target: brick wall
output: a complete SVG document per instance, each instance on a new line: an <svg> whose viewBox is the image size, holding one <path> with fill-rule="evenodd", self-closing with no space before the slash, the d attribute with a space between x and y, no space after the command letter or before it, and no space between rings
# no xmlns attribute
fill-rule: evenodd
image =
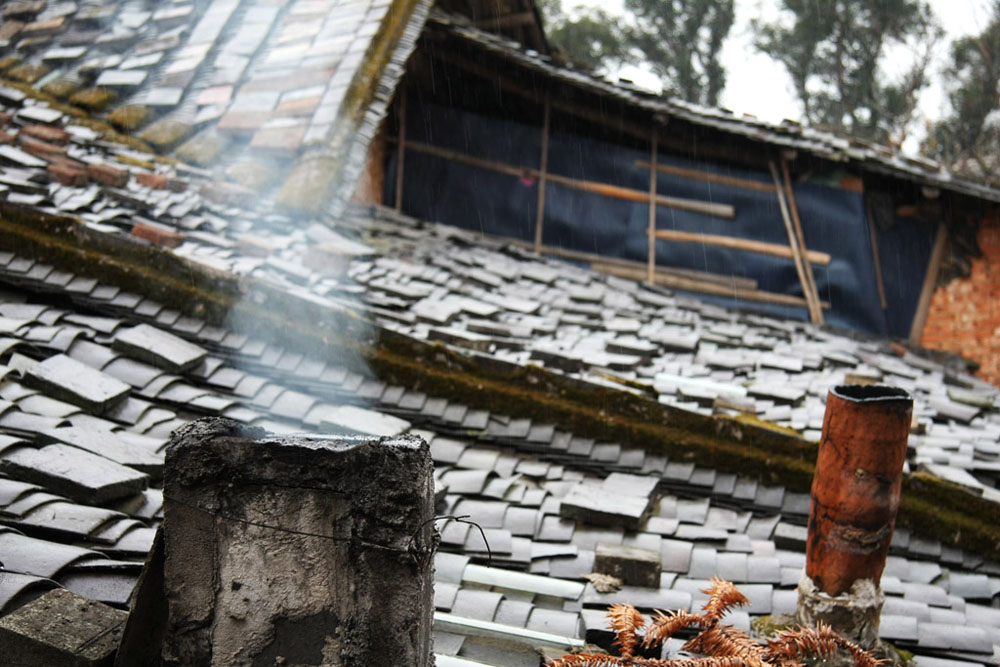
<svg viewBox="0 0 1000 667"><path fill-rule="evenodd" d="M971 273L967 278L957 279L935 290L920 343L926 348L956 352L981 364L978 376L1000 387L1000 216L983 221L977 238L984 257L973 260Z"/></svg>

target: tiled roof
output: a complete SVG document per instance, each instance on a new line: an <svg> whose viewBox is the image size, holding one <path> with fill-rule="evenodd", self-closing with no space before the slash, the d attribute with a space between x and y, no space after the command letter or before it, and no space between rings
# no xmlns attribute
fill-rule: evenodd
<svg viewBox="0 0 1000 667"><path fill-rule="evenodd" d="M504 37L481 30L469 24L465 18L434 10L427 25L431 34L442 35L473 46L477 51L499 56L505 70L517 66L542 75L552 80L645 111L655 118L666 119L673 118L767 145L791 149L836 162L850 164L863 170L881 174L994 202L1000 201L1000 190L951 174L944 165L927 158L902 154L896 149L862 140L845 138L789 120L778 123L766 122L751 116L738 116L727 110L705 107L668 95L655 95L634 86L611 82L565 65L556 64L550 57L528 49Z"/></svg>
<svg viewBox="0 0 1000 667"><path fill-rule="evenodd" d="M418 35L430 3L426 0L216 0L198 3L181 1L153 4L125 0L98 4L65 2L6 3L0 51L0 78L29 84L72 113L107 119L115 128L162 154L175 153L191 163L243 172L256 170L270 188L279 185L306 153L334 157L348 186L338 182L330 187L353 187L368 147ZM38 123L54 122L59 112L40 108L22 111ZM23 164L31 161L4 146L5 157Z"/></svg>
<svg viewBox="0 0 1000 667"><path fill-rule="evenodd" d="M157 487L166 435L197 415L221 414L280 433L355 431L387 436L410 430L430 440L441 514L471 517L486 534L463 522L442 521L435 596L437 653L499 665L537 664L536 647L609 641L602 613L608 603L627 600L643 609L700 606L708 577L718 574L739 583L754 605L729 620L746 628L755 615L791 612L802 567L809 496L616 442L595 441L549 425L388 384L337 363L205 322L129 291L6 252L0 258L2 349L0 485L4 606L10 607L53 584L124 607L161 515L162 496ZM795 425L800 411L821 403L821 392L862 361L915 391L928 435L915 448L910 465L917 465L931 445L948 471L961 471L959 455L978 465L996 445L996 410L984 410L964 425L930 405L949 372L930 361L890 356L877 341L858 342L821 329L735 313L548 260L450 228L359 209L341 229L356 259L333 276L302 267L307 234L278 226L271 214L241 230L274 250L272 259L243 256L235 239L225 246L188 238L176 251L219 267L238 270L329 306L365 310L380 325L518 363L540 363L587 381L653 385L665 401L702 411L723 387L754 385L760 375L782 372L781 392L756 391L727 401ZM887 599L882 636L921 655L975 661L991 660L1000 639L1000 615L989 605L1000 590L1000 564L898 530L883 581ZM635 547L658 553L663 569L659 589L628 587L616 594L600 594L586 581L600 544ZM202 201L190 214L212 214L218 225L211 238L229 239L250 214ZM748 342L766 336L806 363L772 368ZM701 361L699 355L743 348L752 361L737 369ZM697 345L671 346L648 334L651 324L676 327ZM705 395L689 396L684 381L700 378ZM662 368L675 369L668 390ZM158 339L155 355L141 343ZM94 376L85 386L75 380L83 373Z"/></svg>
<svg viewBox="0 0 1000 667"><path fill-rule="evenodd" d="M124 608L162 515L163 448L172 429L202 415L222 415L278 433L358 432L380 436L416 432L430 441L441 514L471 517L484 531L456 520L442 521L435 591L437 664L537 665L537 648L579 646L582 640L608 642L602 611L609 602L628 601L644 609L698 606L709 576L719 574L739 583L754 605L730 619L745 628L754 615L792 611L803 558L808 495L650 450L623 439L595 439L469 396L465 401L406 383L394 384L323 349L275 342L236 317L222 322L148 295L151 286L93 278L96 261L57 265L23 250L14 235L50 214L81 220L63 226L80 254L92 240L138 238L172 248L187 273L162 277L148 266L147 280L234 275L325 313L348 314L383 336L435 342L480 363L545 369L590 390L607 386L653 398L686 414L733 414L812 441L818 435L826 390L852 374L903 386L915 395L918 426L908 462L995 501L1000 433L996 389L911 352L899 357L884 340L856 338L814 326L726 310L672 293L540 257L498 240L365 207L305 224L196 166L165 161L108 140L107 130L11 88L3 88L0 145L0 222L5 229L0 264L0 614L55 585ZM244 77L273 61L287 17L328 3L291 3L270 14L249 3L85 5L5 3L7 15L26 24L12 40L30 61L63 62L99 48L132 50L107 72L150 71L130 92L152 102L192 74L168 120L189 121L210 108L215 133L237 101L220 102L228 64L235 70L242 60L222 58L227 45L259 45L245 56ZM881 632L895 643L919 653L921 664L996 661L1000 637L1000 563L898 529L882 584L887 597ZM587 579L602 544L633 547L657 553L663 568L659 587L600 594ZM70 45L64 40L90 24L103 41ZM194 38L211 34L221 38L194 62ZM325 13L331 26L355 14ZM135 68L124 68L125 58L143 58ZM292 33L290 43L319 38ZM365 17L385 4L370 2Z"/></svg>

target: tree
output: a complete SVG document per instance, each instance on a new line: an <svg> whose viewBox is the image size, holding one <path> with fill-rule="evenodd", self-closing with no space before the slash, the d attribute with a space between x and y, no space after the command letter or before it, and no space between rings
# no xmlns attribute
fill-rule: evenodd
<svg viewBox="0 0 1000 667"><path fill-rule="evenodd" d="M688 101L717 107L719 96L725 86L725 70L720 61L721 48L732 27L735 17L733 0L626 0L625 7L634 14L636 24L627 30L628 42L639 51L655 72L664 79L673 93Z"/></svg>
<svg viewBox="0 0 1000 667"><path fill-rule="evenodd" d="M790 74L808 124L856 137L897 145L902 143L916 107L919 91L928 84L927 73L933 47L942 34L925 0L782 0L783 18L773 23L754 22L757 48L781 63ZM915 56L907 71L893 81L885 69L886 52L890 47L902 45L913 49Z"/></svg>
<svg viewBox="0 0 1000 667"><path fill-rule="evenodd" d="M1000 164L1000 0L994 0L989 21L982 33L958 39L952 44L949 63L944 72L946 81L950 82L949 98L951 110L947 117L931 126L927 141L924 146L924 152L951 165L955 171L980 178L994 185L1000 185L1000 173L996 172Z"/></svg>
<svg viewBox="0 0 1000 667"><path fill-rule="evenodd" d="M591 9L577 12L571 17L562 12L559 0L544 0L538 4L548 27L547 36L550 42L565 57L572 62L591 70L611 69L632 60L626 40L616 21L599 9Z"/></svg>
<svg viewBox="0 0 1000 667"><path fill-rule="evenodd" d="M625 0L626 15L623 20L610 17L600 9L580 10L569 16L563 13L558 0L544 0L539 4L551 27L548 34L551 42L569 59L595 69L612 69L625 63L646 64L663 80L665 90L688 101L715 107L725 84L725 70L719 59L722 46L734 22L734 0Z"/></svg>

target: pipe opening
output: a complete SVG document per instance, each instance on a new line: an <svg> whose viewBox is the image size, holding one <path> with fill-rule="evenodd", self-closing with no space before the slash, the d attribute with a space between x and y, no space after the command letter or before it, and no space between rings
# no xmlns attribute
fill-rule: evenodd
<svg viewBox="0 0 1000 667"><path fill-rule="evenodd" d="M890 401L901 400L911 400L909 393L903 389L886 385L839 385L833 388L832 393L842 399L860 402Z"/></svg>

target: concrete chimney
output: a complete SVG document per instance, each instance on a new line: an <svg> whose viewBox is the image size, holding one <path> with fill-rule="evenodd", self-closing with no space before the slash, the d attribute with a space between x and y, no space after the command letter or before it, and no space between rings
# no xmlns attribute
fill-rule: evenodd
<svg viewBox="0 0 1000 667"><path fill-rule="evenodd" d="M204 419L177 430L168 446L164 482L164 590L168 611L162 650L162 665L258 667L284 664L300 666L381 665L432 665L433 556L434 546L432 465L427 444L416 436L384 439L274 437L225 419Z"/></svg>
<svg viewBox="0 0 1000 667"><path fill-rule="evenodd" d="M873 648L878 640L878 626L883 600L879 584L890 544L898 507L912 411L912 399L904 390L886 386L840 385L829 392L813 485L808 529L806 569L800 582L797 621L812 627L819 621L829 624L840 634L866 648Z"/></svg>

